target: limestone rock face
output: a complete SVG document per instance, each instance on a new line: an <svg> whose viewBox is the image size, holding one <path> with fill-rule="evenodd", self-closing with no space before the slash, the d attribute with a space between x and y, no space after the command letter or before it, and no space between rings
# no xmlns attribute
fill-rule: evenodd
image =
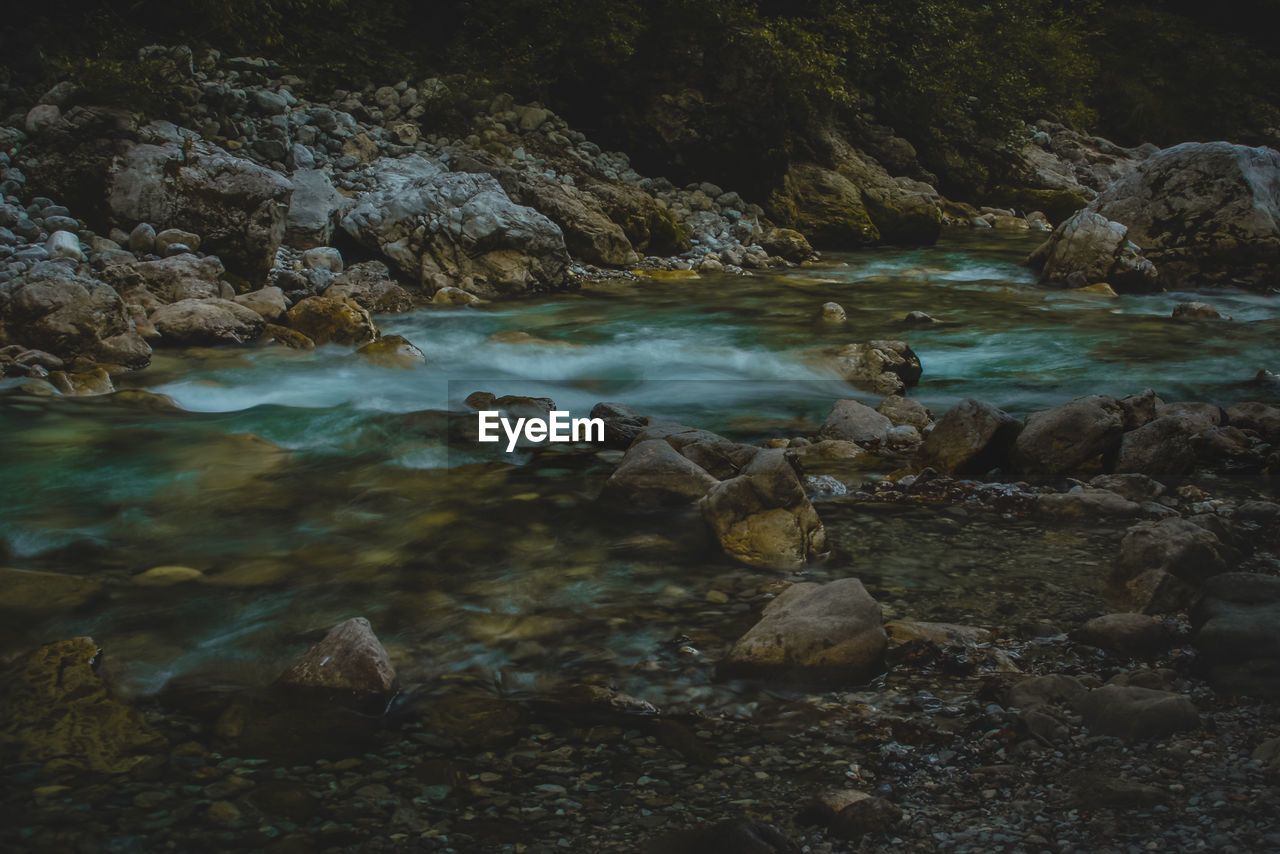
<svg viewBox="0 0 1280 854"><path fill-rule="evenodd" d="M964 399L945 414L926 438L917 455L917 464L920 468L933 467L947 474L962 475L981 474L1006 464L1022 425L1014 418L1001 410L971 399Z"/></svg>
<svg viewBox="0 0 1280 854"><path fill-rule="evenodd" d="M307 249L329 245L344 210L349 203L336 189L324 171L317 169L299 169L290 176L293 188L287 212L285 235L290 245L297 248Z"/></svg>
<svg viewBox="0 0 1280 854"><path fill-rule="evenodd" d="M124 223L146 222L161 228L179 228L201 235L203 252L217 255L229 269L254 283L263 284L284 237L292 184L285 176L195 138L158 143L133 143L125 145L109 166L106 181L106 203L113 221Z"/></svg>
<svg viewBox="0 0 1280 854"><path fill-rule="evenodd" d="M809 559L823 553L826 547L825 528L806 495L795 465L782 450L761 450L739 475L713 486L702 500L703 514L726 554L742 563L759 568L797 570L805 566Z"/></svg>
<svg viewBox="0 0 1280 854"><path fill-rule="evenodd" d="M1169 289L1216 284L1233 284L1257 288L1267 287L1280 267L1280 152L1266 147L1252 148L1223 142L1185 143L1156 152L1099 194L1089 208L1106 219L1125 224L1129 239L1139 246L1158 269L1161 283Z"/></svg>
<svg viewBox="0 0 1280 854"><path fill-rule="evenodd" d="M164 739L147 725L141 714L131 707L110 697L106 686L95 672L94 663L101 652L92 638L83 637L46 644L0 674L0 750L13 753L19 761L45 762L52 769L72 769L107 774L125 773L164 746Z"/></svg>
<svg viewBox="0 0 1280 854"><path fill-rule="evenodd" d="M374 167L375 188L361 195L341 222L342 229L365 247L378 252L402 272L434 290L451 285L483 297L508 296L557 289L566 285L565 271L569 258L560 228L537 211L514 204L492 176L446 172L419 155L396 160L380 159Z"/></svg>
<svg viewBox="0 0 1280 854"><path fill-rule="evenodd" d="M798 583L787 588L765 608L760 621L736 642L723 666L726 672L761 676L834 679L852 683L863 682L881 672L888 643L880 606L857 579L848 578L826 584Z"/></svg>
<svg viewBox="0 0 1280 854"><path fill-rule="evenodd" d="M366 618L358 617L347 620L331 629L325 637L310 648L279 677L276 684L288 688L353 695L365 698L388 698L396 688L396 670Z"/></svg>

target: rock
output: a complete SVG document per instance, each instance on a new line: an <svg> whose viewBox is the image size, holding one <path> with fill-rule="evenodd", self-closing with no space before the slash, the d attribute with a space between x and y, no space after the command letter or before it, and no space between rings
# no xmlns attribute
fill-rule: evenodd
<svg viewBox="0 0 1280 854"><path fill-rule="evenodd" d="M58 106L51 104L38 104L30 109L26 115L24 125L27 134L37 137L47 134L59 127L62 123L61 111Z"/></svg>
<svg viewBox="0 0 1280 854"><path fill-rule="evenodd" d="M566 284L565 272L569 259L562 232L553 222L532 209L515 205L492 176L445 172L416 154L398 161L380 159L373 168L374 188L358 197L355 205L342 219L342 229L367 248L379 252L404 273L434 290L452 284L483 297L510 296L560 288ZM422 221L430 227L418 228Z"/></svg>
<svg viewBox="0 0 1280 854"><path fill-rule="evenodd" d="M945 413L925 439L917 454L916 463L918 468L932 467L950 475L965 475L984 474L992 469L1005 467L1022 426L1016 419L999 409L970 399L964 399Z"/></svg>
<svg viewBox="0 0 1280 854"><path fill-rule="evenodd" d="M1186 302L1177 304L1174 308L1171 315L1174 320L1192 321L1199 320L1214 320L1221 319L1222 315L1209 303L1201 302Z"/></svg>
<svg viewBox="0 0 1280 854"><path fill-rule="evenodd" d="M193 568L184 566L157 566L136 575L130 580L135 586L154 587L167 587L182 583L202 580L203 572Z"/></svg>
<svg viewBox="0 0 1280 854"><path fill-rule="evenodd" d="M820 429L819 436L824 439L839 440L865 445L885 445L888 441L888 432L892 425L890 419L884 415L856 400L838 400L832 407L831 411Z"/></svg>
<svg viewBox="0 0 1280 854"><path fill-rule="evenodd" d="M120 296L107 284L75 275L62 264L46 262L36 264L24 274L0 285L0 345L20 342L27 347L41 349L68 360L80 355L95 358L105 347L104 343L130 332L128 315ZM150 349L143 344L144 351L134 356L127 364L131 367L142 367L150 360Z"/></svg>
<svg viewBox="0 0 1280 854"><path fill-rule="evenodd" d="M55 231L48 239L45 244L45 248L51 259L65 258L77 262L84 261L84 255L78 236L68 231Z"/></svg>
<svg viewBox="0 0 1280 854"><path fill-rule="evenodd" d="M115 264L102 271L103 278L119 291L128 302L147 304L146 295L133 293L141 288L161 303L170 303L190 299L204 299L217 298L224 295L223 264L214 256L198 257L193 254L184 253L159 260Z"/></svg>
<svg viewBox="0 0 1280 854"><path fill-rule="evenodd" d="M817 259L818 255L803 234L793 229L787 228L770 228L764 233L759 242L762 248L772 256L778 256L789 262L798 264Z"/></svg>
<svg viewBox="0 0 1280 854"><path fill-rule="evenodd" d="M554 222L563 232L565 245L572 256L588 263L609 267L622 267L635 264L640 258L622 227L609 218L599 201L588 193L535 173L487 169L500 183L515 203L533 208Z"/></svg>
<svg viewBox="0 0 1280 854"><path fill-rule="evenodd" d="M303 249L328 246L343 215L350 202L337 191L327 174L322 169L297 169L289 178L293 186L286 217L285 238L291 246Z"/></svg>
<svg viewBox="0 0 1280 854"><path fill-rule="evenodd" d="M347 620L331 629L322 640L312 646L279 677L276 684L287 689L335 697L379 710L396 690L396 671L385 650L374 633L367 618L359 617Z"/></svg>
<svg viewBox="0 0 1280 854"><path fill-rule="evenodd" d="M101 652L92 639L83 637L44 645L0 673L0 745L19 762L43 762L50 771L75 770L106 774L122 774L134 768L164 746L164 739L151 729L138 711L112 698L93 667Z"/></svg>
<svg viewBox="0 0 1280 854"><path fill-rule="evenodd" d="M1196 588L1169 572L1158 568L1144 570L1126 582L1126 587L1132 607L1145 614L1168 614L1185 610L1194 603L1197 595Z"/></svg>
<svg viewBox="0 0 1280 854"><path fill-rule="evenodd" d="M1079 287L1106 282L1119 292L1147 292L1161 289L1155 265L1143 255L1139 244L1134 243L1127 227L1087 209L1076 214L1056 228L1049 239L1032 253L1029 264L1040 271L1041 281L1064 286Z"/></svg>
<svg viewBox="0 0 1280 854"><path fill-rule="evenodd" d="M1144 509L1141 505L1110 490L1075 487L1065 493L1042 494L1038 497L1036 503L1037 514L1043 517L1053 519L1125 518L1143 515Z"/></svg>
<svg viewBox="0 0 1280 854"><path fill-rule="evenodd" d="M128 247L130 251L138 255L143 255L153 253L155 249L156 231L154 227L144 222L135 226L128 236Z"/></svg>
<svg viewBox="0 0 1280 854"><path fill-rule="evenodd" d="M1139 244L1158 269L1162 285L1171 290L1217 284L1235 284L1262 290L1272 281L1280 261L1280 152L1265 147L1253 148L1221 142L1179 144L1151 155L1128 174L1100 192L1090 206L1091 211L1127 226L1129 239Z"/></svg>
<svg viewBox="0 0 1280 854"><path fill-rule="evenodd" d="M824 463L852 460L867 454L866 449L850 441L836 440L823 440L796 447L791 447L790 451L801 465L805 469Z"/></svg>
<svg viewBox="0 0 1280 854"><path fill-rule="evenodd" d="M882 672L887 640L880 607L856 578L845 578L828 584L800 583L791 585L766 606L759 622L736 642L720 668L727 674L799 680L837 681L844 684L863 683Z"/></svg>
<svg viewBox="0 0 1280 854"><path fill-rule="evenodd" d="M1156 418L1158 414L1158 407L1163 403L1150 388L1142 392L1125 396L1118 401L1123 413L1124 423L1124 430L1128 431L1140 428Z"/></svg>
<svg viewBox="0 0 1280 854"><path fill-rule="evenodd" d="M0 568L0 586L5 592L1 608L24 612L39 612L64 613L73 612L98 598L105 590L101 584L86 576L8 568Z"/></svg>
<svg viewBox="0 0 1280 854"><path fill-rule="evenodd" d="M847 346L835 352L835 366L841 376L853 386L882 394L896 394L917 384L923 372L918 357L905 342L896 340L876 340Z"/></svg>
<svg viewBox="0 0 1280 854"><path fill-rule="evenodd" d="M259 339L259 344L276 344L291 349L304 350L311 350L315 349L315 344L309 337L302 333L286 327L268 323Z"/></svg>
<svg viewBox="0 0 1280 854"><path fill-rule="evenodd" d="M203 346L225 344L244 344L254 342L267 326L264 320L256 311L229 300L221 299L186 299L157 308L150 316L150 321L161 334L161 343L168 345L189 346Z"/></svg>
<svg viewBox="0 0 1280 854"><path fill-rule="evenodd" d="M1060 674L1050 674L1019 680L1010 687L1006 704L1024 710L1032 709L1044 705L1076 705L1090 690L1077 678Z"/></svg>
<svg viewBox="0 0 1280 854"><path fill-rule="evenodd" d="M738 476L712 486L701 502L704 517L713 530L726 554L743 563L757 568L797 570L804 567L809 559L823 553L826 547L825 531L816 512L806 496L796 467L783 451L766 449L757 453Z"/></svg>
<svg viewBox="0 0 1280 854"><path fill-rule="evenodd" d="M1025 474L1048 477L1058 476L1078 469L1100 455L1112 451L1119 443L1123 430L1123 412L1115 399L1095 394L1051 409L1030 414L1014 445L1014 464L1017 470Z"/></svg>
<svg viewBox="0 0 1280 854"><path fill-rule="evenodd" d="M236 296L233 301L254 311L269 322L275 322L280 320L288 310L288 302L282 290L274 286L268 286L252 292Z"/></svg>
<svg viewBox="0 0 1280 854"><path fill-rule="evenodd" d="M200 247L201 239L197 234L177 228L168 228L156 234L154 242L154 249L155 253L165 257L178 253L171 252L172 249L178 246L185 247L182 251L195 253Z"/></svg>
<svg viewBox="0 0 1280 854"><path fill-rule="evenodd" d="M1271 444L1280 443L1280 407L1268 405L1258 402L1242 402L1232 405L1227 411L1228 421L1232 426L1255 433Z"/></svg>
<svg viewBox="0 0 1280 854"><path fill-rule="evenodd" d="M810 163L793 163L788 169L781 186L769 199L768 209L772 218L801 233L820 248L849 249L872 245L880 240L880 232L872 222L857 186L838 172Z"/></svg>
<svg viewBox="0 0 1280 854"><path fill-rule="evenodd" d="M1180 518L1170 518L1155 522L1144 522L1130 528L1122 541L1118 566L1131 578L1146 570L1161 570L1192 583L1200 583L1227 570L1230 552L1213 533L1187 520Z"/></svg>
<svg viewBox="0 0 1280 854"><path fill-rule="evenodd" d="M308 249L302 253L302 263L304 269L318 269L327 270L337 276L342 274L344 270L344 260L339 250L328 246L321 246ZM366 262L368 270L380 272L382 278L389 278L389 273L385 265L380 262Z"/></svg>
<svg viewBox="0 0 1280 854"><path fill-rule="evenodd" d="M324 297L336 299L351 299L371 313L399 313L411 311L414 307L412 295L392 279L386 266L380 261L370 261L357 264L338 275L324 292Z"/></svg>
<svg viewBox="0 0 1280 854"><path fill-rule="evenodd" d="M104 368L99 366L92 369L72 372L64 371L54 371L49 376L49 381L63 394L71 396L84 396L109 394L115 391L109 372Z"/></svg>
<svg viewBox="0 0 1280 854"><path fill-rule="evenodd" d="M693 428L673 422L650 422L637 437L639 441L660 438L667 442L683 456L697 464L718 479L723 480L738 475L757 453L758 447L736 443L710 431Z"/></svg>
<svg viewBox="0 0 1280 854"><path fill-rule="evenodd" d="M1188 697L1171 692L1132 686L1107 685L1092 691L1077 701L1076 706L1083 718L1086 727L1095 734L1113 736L1132 741L1141 741L1163 738L1174 733L1200 729L1199 712Z"/></svg>
<svg viewBox="0 0 1280 854"><path fill-rule="evenodd" d="M1077 642L1107 650L1124 656L1144 658L1151 658L1168 650L1171 644L1171 639L1162 622L1149 615L1129 613L1118 613L1101 616L1090 620L1071 633L1071 638Z"/></svg>
<svg viewBox="0 0 1280 854"><path fill-rule="evenodd" d="M933 413L926 407L917 401L898 395L891 395L884 398L875 410L887 417L896 425L905 425L914 427L918 430L923 431L933 422Z"/></svg>
<svg viewBox="0 0 1280 854"><path fill-rule="evenodd" d="M1117 473L1137 473L1152 476L1181 476L1189 473L1195 466L1196 458L1193 440L1204 431L1202 425L1193 419L1182 415L1167 415L1156 418L1143 426L1123 434L1114 468Z"/></svg>
<svg viewBox="0 0 1280 854"><path fill-rule="evenodd" d="M480 304L485 302L478 297L464 290L449 286L445 286L436 291L431 300L433 305L442 306L467 306Z"/></svg>
<svg viewBox="0 0 1280 854"><path fill-rule="evenodd" d="M398 335L387 335L358 349L357 354L374 364L384 367L402 369L410 369L426 362L425 354L407 339Z"/></svg>
<svg viewBox="0 0 1280 854"><path fill-rule="evenodd" d="M664 439L648 439L637 442L630 447L619 466L606 482L600 497L602 502L623 509L644 511L690 504L700 499L719 481L705 470L679 453ZM606 421L606 439L609 434ZM594 409L591 417L597 417Z"/></svg>
<svg viewBox="0 0 1280 854"><path fill-rule="evenodd" d="M830 823L829 828L832 835L840 839L857 840L868 834L884 834L901 821L902 809L890 801L877 797L869 797L854 802L842 809Z"/></svg>
<svg viewBox="0 0 1280 854"><path fill-rule="evenodd" d="M1231 572L1209 579L1204 585L1202 597L1191 611L1192 641L1208 678L1222 692L1263 697L1280 697L1280 578L1249 573Z"/></svg>
<svg viewBox="0 0 1280 854"><path fill-rule="evenodd" d="M627 449L651 422L650 418L622 404L606 402L595 404L588 417L602 419L605 425L604 432L604 446L613 449Z"/></svg>
<svg viewBox="0 0 1280 854"><path fill-rule="evenodd" d="M295 305L287 312L289 327L307 336L319 347L330 343L346 346L362 346L377 339L378 331L367 311L352 299L341 299L326 296L306 298Z"/></svg>
<svg viewBox="0 0 1280 854"><path fill-rule="evenodd" d="M847 321L847 315L845 309L840 304L833 302L827 302L820 307L819 318L821 322L829 324L841 324Z"/></svg>
<svg viewBox="0 0 1280 854"><path fill-rule="evenodd" d="M204 252L218 256L227 268L253 282L264 281L284 237L287 211L293 188L290 181L282 175L202 141L188 139L183 142L126 144L107 169L105 196L110 216L120 222L146 222L201 234Z"/></svg>

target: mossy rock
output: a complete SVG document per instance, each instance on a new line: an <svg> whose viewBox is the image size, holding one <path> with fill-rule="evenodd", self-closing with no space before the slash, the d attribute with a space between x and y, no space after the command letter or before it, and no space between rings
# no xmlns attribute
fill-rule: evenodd
<svg viewBox="0 0 1280 854"><path fill-rule="evenodd" d="M690 235L669 210L654 205L646 221L648 236L647 244L644 248L649 254L661 256L678 255L691 249Z"/></svg>
<svg viewBox="0 0 1280 854"><path fill-rule="evenodd" d="M852 249L877 244L880 240L880 232L863 203L861 193L853 183L838 173L813 164L793 164L780 186L769 197L768 211L772 219L781 225L797 230L807 237L814 246L821 249Z"/></svg>
<svg viewBox="0 0 1280 854"><path fill-rule="evenodd" d="M880 233L881 242L898 245L933 245L937 240L942 228L942 211L922 196L908 193L894 193L878 190L867 190L862 193L862 200L871 220Z"/></svg>
<svg viewBox="0 0 1280 854"><path fill-rule="evenodd" d="M1016 209L1024 215L1029 212L1039 210L1055 225L1069 218L1075 213L1089 204L1090 198L1080 193L1068 190L1058 190L997 186L991 190L986 201L990 206Z"/></svg>

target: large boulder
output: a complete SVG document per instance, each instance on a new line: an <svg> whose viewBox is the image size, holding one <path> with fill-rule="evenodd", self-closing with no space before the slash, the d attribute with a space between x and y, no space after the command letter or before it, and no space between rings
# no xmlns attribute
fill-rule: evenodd
<svg viewBox="0 0 1280 854"><path fill-rule="evenodd" d="M763 569L800 570L812 558L826 552L826 535L821 521L805 493L797 466L782 450L769 449L758 452L738 476L712 486L701 502L704 517L727 555L747 565Z"/></svg>
<svg viewBox="0 0 1280 854"><path fill-rule="evenodd" d="M848 249L877 244L881 234L873 223L863 202L860 190L854 183L838 172L812 163L797 163L790 166L779 188L771 195L767 206L771 217L779 223L802 233L819 249Z"/></svg>
<svg viewBox="0 0 1280 854"><path fill-rule="evenodd" d="M1123 411L1117 401L1109 397L1095 395L1075 400L1052 409L1030 414L1014 445L1014 463L1017 470L1025 474L1039 476L1057 476L1073 471L1102 454L1112 451L1119 442L1123 431Z"/></svg>
<svg viewBox="0 0 1280 854"><path fill-rule="evenodd" d="M352 299L323 296L306 298L292 307L287 314L289 327L307 336L318 346L331 343L346 346L362 346L377 339L378 331L367 311Z"/></svg>
<svg viewBox="0 0 1280 854"><path fill-rule="evenodd" d="M720 669L729 674L805 680L816 679L856 683L864 682L882 672L888 642L880 606L857 578L845 578L828 584L806 583L793 584L776 597L764 610L760 621L736 642Z"/></svg>
<svg viewBox="0 0 1280 854"><path fill-rule="evenodd" d="M285 236L291 246L304 249L330 245L334 233L344 209L350 203L337 190L326 173L319 169L299 169L290 176L293 188L287 212Z"/></svg>
<svg viewBox="0 0 1280 854"><path fill-rule="evenodd" d="M254 342L266 327L266 320L256 311L233 301L218 298L205 300L188 299L159 307L150 316L150 320L161 336L161 343L182 346L202 346L226 344L242 344Z"/></svg>
<svg viewBox="0 0 1280 854"><path fill-rule="evenodd" d="M1119 566L1126 576L1132 578L1150 570L1162 571L1191 583L1199 583L1227 570L1232 554L1215 534L1186 519L1174 517L1154 522L1143 522L1129 529L1121 543Z"/></svg>
<svg viewBox="0 0 1280 854"><path fill-rule="evenodd" d="M1235 572L1216 576L1205 584L1202 597L1191 612L1194 645L1210 680L1221 690L1236 693L1280 698L1280 578Z"/></svg>
<svg viewBox="0 0 1280 854"><path fill-rule="evenodd" d="M1161 290L1155 265L1143 255L1141 247L1133 242L1126 226L1110 220L1090 209L1080 211L1057 227L1045 243L1032 252L1029 263L1040 271L1041 281L1061 286L1082 287L1101 282L1109 283L1118 292L1143 292Z"/></svg>
<svg viewBox="0 0 1280 854"><path fill-rule="evenodd" d="M224 267L219 258L213 256L199 257L190 253L183 253L163 259L117 264L106 267L101 274L104 279L119 291L127 302L147 302L145 297L131 296L131 292L141 288L161 302L168 303L189 299L206 299L224 296Z"/></svg>
<svg viewBox="0 0 1280 854"><path fill-rule="evenodd" d="M1233 284L1254 288L1270 287L1280 266L1280 152L1266 147L1251 148L1224 142L1184 143L1157 152L1105 189L1090 205L1091 211L1128 227L1128 239L1140 246L1158 269L1161 281L1168 290L1214 284Z"/></svg>
<svg viewBox="0 0 1280 854"><path fill-rule="evenodd" d="M37 263L22 276L0 285L0 345L13 343L50 352L64 359L82 356L135 368L143 367L150 361L150 348L133 330L124 303L114 289L103 282L78 276L65 264L53 262Z"/></svg>
<svg viewBox="0 0 1280 854"><path fill-rule="evenodd" d="M1115 465L1116 473L1137 473L1155 477L1185 475L1193 469L1196 461L1194 441L1207 428L1200 421L1184 415L1172 414L1158 417L1141 427L1125 433L1121 441Z"/></svg>
<svg viewBox="0 0 1280 854"><path fill-rule="evenodd" d="M836 371L853 386L877 393L889 395L902 393L905 389L916 385L923 373L919 359L905 341L882 339L848 345L834 352L832 359Z"/></svg>
<svg viewBox="0 0 1280 854"><path fill-rule="evenodd" d="M179 141L125 144L108 168L105 190L106 205L112 221L129 227L143 221L160 228L178 228L199 234L203 252L217 255L228 269L255 284L263 284L284 237L292 184L286 176L229 153L199 139L188 136Z"/></svg>
<svg viewBox="0 0 1280 854"><path fill-rule="evenodd" d="M997 408L966 398L947 411L926 438L916 455L917 467L932 467L951 475L977 475L1007 465L1015 441L1022 427L1021 423L1012 416Z"/></svg>
<svg viewBox="0 0 1280 854"><path fill-rule="evenodd" d="M367 248L378 252L403 273L433 289L456 285L471 293L488 297L511 296L561 288L567 283L565 272L569 259L561 229L537 211L513 203L493 176L445 172L421 156L414 155L400 160L381 159L372 166L374 188L360 195L341 223L344 231Z"/></svg>
<svg viewBox="0 0 1280 854"><path fill-rule="evenodd" d="M619 466L606 482L601 495L601 501L612 506L629 510L650 510L691 504L701 498L719 481L705 470L679 453L670 443L661 439L640 440L630 447Z"/></svg>

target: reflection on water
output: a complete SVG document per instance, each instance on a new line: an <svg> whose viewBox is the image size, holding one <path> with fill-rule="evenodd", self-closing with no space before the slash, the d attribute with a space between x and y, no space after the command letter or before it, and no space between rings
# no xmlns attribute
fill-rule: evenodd
<svg viewBox="0 0 1280 854"><path fill-rule="evenodd" d="M515 466L450 456L444 415L473 391L550 397L576 414L608 399L750 440L811 432L840 395L876 402L824 372L811 349L888 336L907 339L925 366L917 397L938 413L967 395L1022 413L1094 391L1121 395L1150 386L1169 399L1233 400L1260 395L1248 382L1259 368L1280 365L1275 299L1220 291L1206 297L1235 322L1175 324L1168 313L1189 294L1113 297L1044 291L1019 264L1035 238L959 235L934 248L831 257L825 266L745 277L611 281L571 294L516 304L380 318L384 332L405 335L427 355L426 364L408 371L368 366L344 349L212 351L158 357L153 367L120 382L170 396L178 409L107 399L43 399L9 389L0 400L0 427L6 438L0 493L0 533L7 565L93 577L105 588L73 612L13 614L0 634L5 647L90 633L124 664L123 685L145 695L183 678L231 685L269 682L310 633L357 613L370 618L409 682L466 674L505 691L525 692L598 675L630 693L679 708L742 710L745 699L712 678L714 660L752 621L763 597L788 579L731 565L709 548L697 519L622 520L601 515L593 500L617 455L546 452ZM860 575L893 616L1002 625L1025 619L1077 620L1101 610L1101 580L1117 534L897 508L872 510L836 500L820 506L835 548L831 560L805 573L813 581ZM133 577L152 566L198 569L200 577L169 586L139 586ZM825 301L843 303L850 319L839 329L816 322ZM902 321L909 311L925 311L939 322L922 328Z"/></svg>

